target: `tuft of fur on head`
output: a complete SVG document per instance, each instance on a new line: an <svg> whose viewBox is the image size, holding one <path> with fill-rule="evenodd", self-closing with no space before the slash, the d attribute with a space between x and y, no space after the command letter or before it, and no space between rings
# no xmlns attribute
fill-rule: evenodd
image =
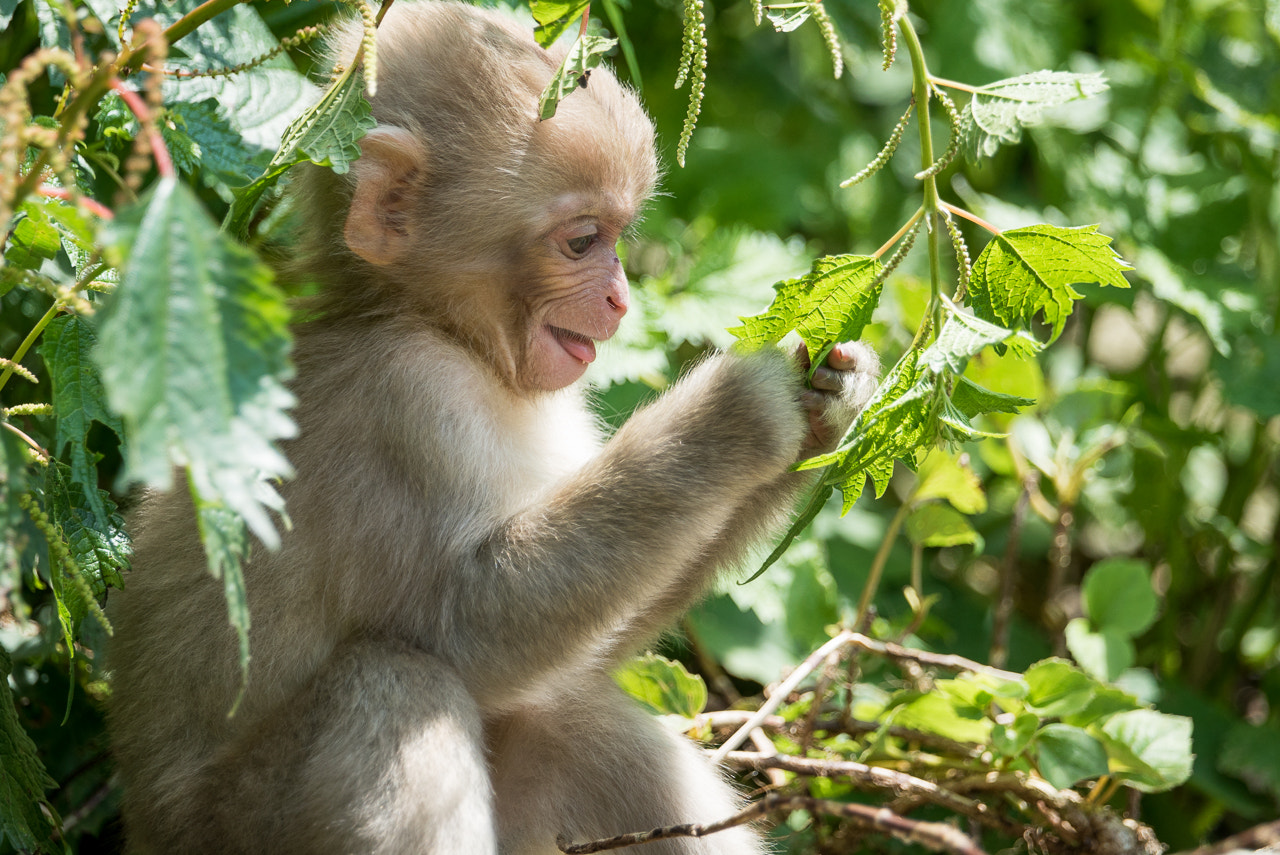
<svg viewBox="0 0 1280 855"><path fill-rule="evenodd" d="M512 252L537 237L550 201L569 194L603 195L630 208L638 208L652 191L657 179L653 125L634 96L606 68L595 69L587 85L561 102L556 117L538 122L539 98L564 54L539 47L528 30L501 13L458 2L401 2L391 7L378 31L378 90L370 102L377 122L411 131L421 142L426 155L411 216L416 248L397 270L384 271L381 278L401 288L422 289L421 300L447 299L459 279L490 277L512 259ZM301 271L343 291L342 301L361 300L358 284L373 280L371 267L346 249L342 234L354 180L321 167L300 167L291 191L303 219ZM351 62L362 38L358 19L336 28L329 53L336 62Z"/></svg>

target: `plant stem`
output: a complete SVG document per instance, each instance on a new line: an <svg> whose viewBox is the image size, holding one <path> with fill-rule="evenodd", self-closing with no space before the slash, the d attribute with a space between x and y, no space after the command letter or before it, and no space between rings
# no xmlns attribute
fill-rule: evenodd
<svg viewBox="0 0 1280 855"><path fill-rule="evenodd" d="M920 137L922 170L928 171L935 161L928 106L931 95L929 77L921 43L908 15L903 14L897 21L911 60L913 81L913 100L917 106L917 125ZM936 337L942 326L942 305L941 298L942 280L939 212L940 205L935 174L928 174L923 178L925 223L928 234L931 294L930 309L933 319L932 335Z"/></svg>
<svg viewBox="0 0 1280 855"><path fill-rule="evenodd" d="M875 594L888 559L890 551L895 541L899 530L911 508L911 503L909 500L901 505L891 520L870 568L869 575L862 592L853 626L859 629L863 629L863 623Z"/></svg>
<svg viewBox="0 0 1280 855"><path fill-rule="evenodd" d="M980 217L965 209L950 204L944 201L939 201L939 207L950 213L965 219L979 226L997 236L1001 234L1001 230Z"/></svg>
<svg viewBox="0 0 1280 855"><path fill-rule="evenodd" d="M2 390L14 372L14 365L21 362L31 347L39 337L43 331L56 316L62 307L61 302L55 301L53 305L47 310L43 317L39 320L16 350L11 360L12 364L5 369L0 375L0 390Z"/></svg>

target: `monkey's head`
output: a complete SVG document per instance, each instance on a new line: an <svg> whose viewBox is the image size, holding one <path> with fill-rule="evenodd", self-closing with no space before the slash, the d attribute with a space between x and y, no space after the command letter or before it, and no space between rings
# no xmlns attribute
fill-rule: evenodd
<svg viewBox="0 0 1280 855"><path fill-rule="evenodd" d="M319 169L300 178L298 192L312 227L309 266L333 291L329 311L410 312L429 321L492 366L510 387L529 394L563 388L577 381L595 356L595 343L613 336L629 303L628 286L614 247L653 190L657 177L652 124L637 99L603 68L561 103L553 119L538 122L539 98L563 55L540 48L526 29L498 13L454 2L400 3L391 8L378 32L378 89L371 101L379 125L361 140L362 155L346 177L328 177ZM338 55L353 56L360 32L355 25L339 36Z"/></svg>

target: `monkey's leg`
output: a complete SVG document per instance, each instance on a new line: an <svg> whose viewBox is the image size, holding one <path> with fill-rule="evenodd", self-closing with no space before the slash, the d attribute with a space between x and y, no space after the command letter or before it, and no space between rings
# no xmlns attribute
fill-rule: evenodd
<svg viewBox="0 0 1280 855"><path fill-rule="evenodd" d="M491 792L478 712L456 675L438 660L417 649L393 643L363 642L341 646L304 691L262 724L250 727L211 764L193 809L207 815L208 827L198 828L171 851L234 853L375 853L379 855L496 855Z"/></svg>
<svg viewBox="0 0 1280 855"><path fill-rule="evenodd" d="M667 729L620 692L606 674L597 673L584 680L571 675L547 689L548 700L540 700L492 724L489 741L502 855L556 855L556 836L579 842L685 822L709 822L728 817L740 808L742 799L689 741ZM740 827L699 839L686 838L644 844L645 855L759 855L767 850L754 830Z"/></svg>

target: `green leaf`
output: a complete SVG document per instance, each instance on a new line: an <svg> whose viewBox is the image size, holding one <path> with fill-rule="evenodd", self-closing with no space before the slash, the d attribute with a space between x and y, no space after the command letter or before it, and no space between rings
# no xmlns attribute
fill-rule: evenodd
<svg viewBox="0 0 1280 855"><path fill-rule="evenodd" d="M250 618L242 569L243 562L248 556L248 544L244 521L224 505L207 500L193 491L198 528L211 574L223 582L229 621L237 635L242 673L247 678L250 655L249 640Z"/></svg>
<svg viewBox="0 0 1280 855"><path fill-rule="evenodd" d="M824 349L832 343L860 338L878 302L883 285L880 274L884 268L878 259L868 256L842 255L816 259L809 273L801 277L780 282L774 286L776 296L768 309L759 315L741 318L742 326L728 330L748 347L777 342L794 328L806 344L811 361L815 364Z"/></svg>
<svg viewBox="0 0 1280 855"><path fill-rule="evenodd" d="M5 698L0 701L0 837L19 851L54 851L53 834L56 818L44 792L58 785L46 771L38 756L36 747L22 726L16 710L12 691L7 688L13 668L9 653L0 645L0 683L6 687Z"/></svg>
<svg viewBox="0 0 1280 855"><path fill-rule="evenodd" d="M126 259L120 287L101 315L98 358L109 403L122 416L129 440L125 458L125 479L168 488L173 465L186 467L192 488L206 501L222 504L244 518L256 535L271 547L279 541L263 501L263 480L287 476L291 468L273 443L295 432L286 412L293 399L282 383L289 376L287 308L268 271L250 251L219 232L189 188L172 180L160 180L149 197L119 215L113 226L113 242Z"/></svg>
<svg viewBox="0 0 1280 855"><path fill-rule="evenodd" d="M537 25L534 32L535 40L544 48L550 46L572 27L581 24L582 17L590 5L590 0L530 0L529 5L534 19Z"/></svg>
<svg viewBox="0 0 1280 855"><path fill-rule="evenodd" d="M1034 714L1025 712L1016 716L1011 724L997 724L992 727L991 738L993 747L1004 757L1015 757L1021 754L1029 744L1034 735L1039 724L1039 718Z"/></svg>
<svg viewBox="0 0 1280 855"><path fill-rule="evenodd" d="M1097 682L1064 660L1052 658L1038 662L1026 671L1024 676L1030 689L1026 698L1027 706L1043 718L1061 717L1083 710L1090 702L1099 686Z"/></svg>
<svg viewBox="0 0 1280 855"><path fill-rule="evenodd" d="M195 162L185 167L185 171L198 175L207 186L223 185L229 187L241 185L252 180L260 173L266 157L264 152L246 143L242 136L224 116L218 103L212 99L205 99L198 102L174 102L165 107L165 122L160 126L172 154L175 144L192 153Z"/></svg>
<svg viewBox="0 0 1280 855"><path fill-rule="evenodd" d="M956 381L950 400L953 406L968 418L987 413L1004 413L1017 414L1021 408L1035 405L1034 399L998 393L985 388L961 376Z"/></svg>
<svg viewBox="0 0 1280 855"><path fill-rule="evenodd" d="M964 515L947 505L932 502L923 505L912 511L905 523L906 532L909 538L914 544L924 547L943 547L972 544L979 540L979 536Z"/></svg>
<svg viewBox="0 0 1280 855"><path fill-rule="evenodd" d="M1047 725L1036 734L1037 764L1040 774L1055 788L1068 789L1080 781L1106 775L1109 770L1107 752L1099 741L1082 729L1064 724L1052 723Z"/></svg>
<svg viewBox="0 0 1280 855"><path fill-rule="evenodd" d="M98 455L89 449L88 436L94 422L103 424L122 437L124 432L119 418L109 411L93 353L97 340L91 325L79 316L65 315L50 323L45 332L39 350L46 363L52 386L52 402L57 419L54 451L57 456L66 455L70 462L70 480L78 484L99 528L106 528L111 516L99 490L96 466Z"/></svg>
<svg viewBox="0 0 1280 855"><path fill-rule="evenodd" d="M947 690L947 684L955 681L940 680L937 685L939 690L918 697L898 709L893 721L897 725L940 735L957 741L981 744L987 743L991 736L993 724L982 709L974 704L965 692Z"/></svg>
<svg viewBox="0 0 1280 855"><path fill-rule="evenodd" d="M966 158L972 162L995 153L1001 144L1011 144L1020 141L1023 128L1043 123L1046 109L1075 100L1091 97L1107 90L1108 84L1102 73L1082 73L1039 71L1017 77L998 81L979 88L961 113L960 136Z"/></svg>
<svg viewBox="0 0 1280 855"><path fill-rule="evenodd" d="M681 663L650 653L635 659L614 672L614 681L628 694L657 714L673 714L691 718L702 712L707 702L707 689L701 677L689 673Z"/></svg>
<svg viewBox="0 0 1280 855"><path fill-rule="evenodd" d="M1145 561L1121 558L1111 558L1096 563L1086 572L1082 586L1083 609L1093 625L1102 630L1111 630L1126 637L1135 636L1149 628L1157 618L1159 604L1151 584L1149 566Z"/></svg>
<svg viewBox="0 0 1280 855"><path fill-rule="evenodd" d="M941 449L935 449L926 457L917 470L917 483L912 500L921 502L939 498L948 502L961 514L976 514L985 511L988 506L981 480L969 465L962 463L960 458Z"/></svg>
<svg viewBox="0 0 1280 855"><path fill-rule="evenodd" d="M1042 349L1042 345L1015 332L962 311L952 310L948 314L939 337L920 355L921 362L935 372L940 372L946 369L958 374L964 371L969 359L988 346L1001 346L1015 342L1019 350L1030 350L1032 354Z"/></svg>
<svg viewBox="0 0 1280 855"><path fill-rule="evenodd" d="M359 140L376 125L368 103L361 92L362 80L353 73L354 67L329 88L319 102L299 116L289 127L282 138L280 147L261 176L245 187L235 191L235 198L223 223L224 230L233 235L242 235L246 229L258 202L266 191L275 185L283 174L294 165L307 161L332 168L338 175L347 172L351 163L360 156Z"/></svg>
<svg viewBox="0 0 1280 855"><path fill-rule="evenodd" d="M1129 287L1121 272L1130 268L1115 254L1109 237L1098 233L1096 225L1073 228L1066 228L1049 225L1036 225L999 233L986 246L974 265L970 285L970 304L979 318L1011 329L1030 325L1037 313L1042 313L1046 323L1052 327L1051 340L1057 338L1080 295L1070 285L1077 283L1092 283L1121 288Z"/></svg>
<svg viewBox="0 0 1280 855"><path fill-rule="evenodd" d="M22 215L15 225L4 249L4 264L31 270L39 270L46 260L55 258L61 246L60 233L50 222L40 202L26 202L18 210Z"/></svg>
<svg viewBox="0 0 1280 855"><path fill-rule="evenodd" d="M811 16L809 6L801 5L797 7L776 10L771 7L766 7L766 16L777 32L792 32L802 25Z"/></svg>
<svg viewBox="0 0 1280 855"><path fill-rule="evenodd" d="M1143 792L1157 792L1167 790L1182 784L1190 777L1194 756L1192 752L1192 720L1185 717L1163 714L1147 708L1113 715L1101 725L1100 735L1110 758L1111 772Z"/></svg>
<svg viewBox="0 0 1280 855"><path fill-rule="evenodd" d="M1135 650L1129 635L1110 628L1094 629L1085 618L1075 618L1068 623L1064 631L1067 648L1080 667L1097 679L1106 682L1114 681L1123 671L1133 665L1135 658Z"/></svg>
<svg viewBox="0 0 1280 855"><path fill-rule="evenodd" d="M539 121L546 121L554 116L560 102L576 89L588 87L590 71L600 65L606 53L617 44L617 40L589 34L582 34L575 40L558 69L542 93L539 106Z"/></svg>

